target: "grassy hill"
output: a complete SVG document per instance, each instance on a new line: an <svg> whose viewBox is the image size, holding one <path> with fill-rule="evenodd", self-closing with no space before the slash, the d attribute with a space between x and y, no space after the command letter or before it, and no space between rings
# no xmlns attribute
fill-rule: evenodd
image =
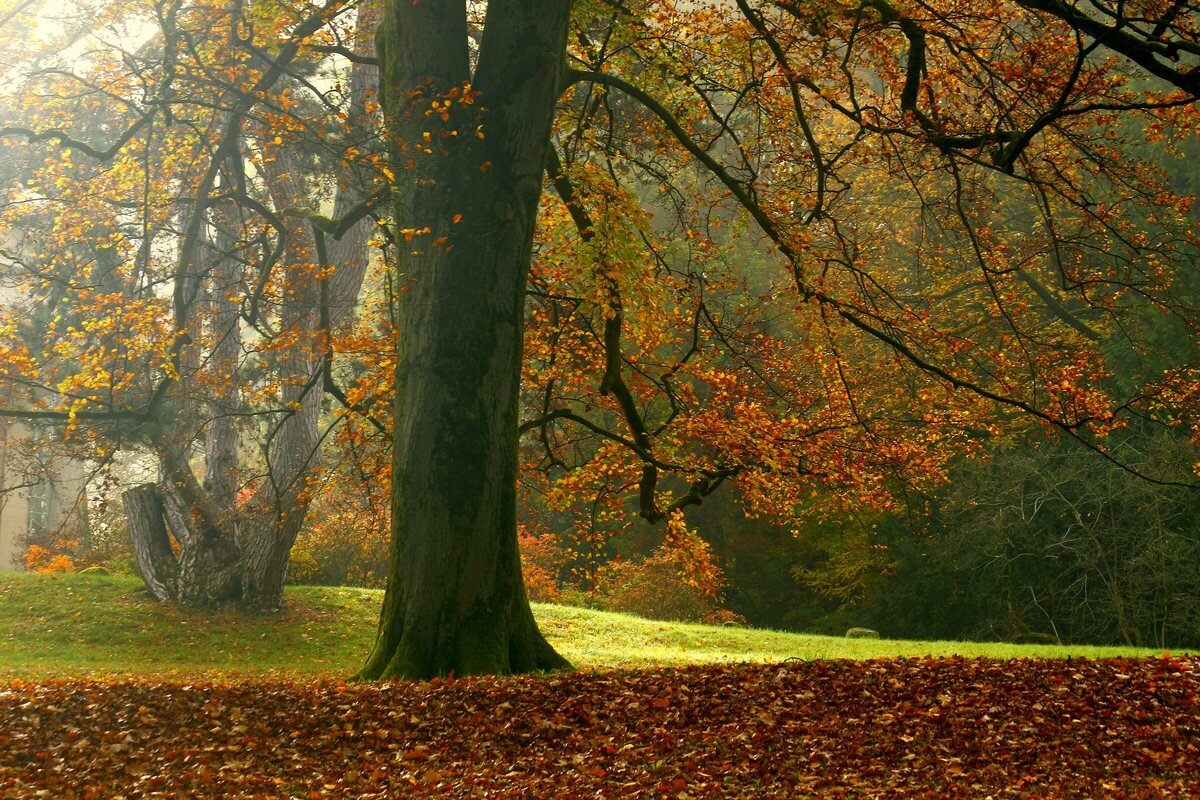
<svg viewBox="0 0 1200 800"><path fill-rule="evenodd" d="M0 676L32 678L134 674L142 677L236 679L259 676L295 677L344 676L361 664L372 643L382 592L352 588L289 587L286 608L278 614L250 619L234 614L205 615L155 603L144 595L140 579L100 575L47 575L0 573ZM761 630L661 622L573 607L538 605L534 611L549 640L581 670L727 662L748 662L927 655L989 656L998 658L1083 656L1092 657L1158 655L1157 651L1124 648L846 639Z"/></svg>

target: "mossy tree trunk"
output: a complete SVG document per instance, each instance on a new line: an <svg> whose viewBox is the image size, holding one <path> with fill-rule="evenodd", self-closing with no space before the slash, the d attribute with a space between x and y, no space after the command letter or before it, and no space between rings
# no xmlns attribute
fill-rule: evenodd
<svg viewBox="0 0 1200 800"><path fill-rule="evenodd" d="M400 331L396 391L391 570L376 645L360 675L366 679L530 672L569 666L543 638L534 622L523 584L516 534L518 406L526 283L551 121L562 75L570 0L491 0L473 75L465 0L390 1L377 40L381 56L385 114L395 179Z"/></svg>

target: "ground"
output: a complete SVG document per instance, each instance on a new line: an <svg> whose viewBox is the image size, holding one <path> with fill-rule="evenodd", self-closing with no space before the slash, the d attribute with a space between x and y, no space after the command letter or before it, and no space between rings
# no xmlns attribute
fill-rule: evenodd
<svg viewBox="0 0 1200 800"><path fill-rule="evenodd" d="M818 798L857 797L1200 797L1200 658L1163 656L1156 658L1096 660L930 658L796 661L782 663L582 672L538 677L379 684L253 680L231 684L107 680L30 681L13 677L0 684L0 798L106 798L194 797L289 798L491 797Z"/></svg>

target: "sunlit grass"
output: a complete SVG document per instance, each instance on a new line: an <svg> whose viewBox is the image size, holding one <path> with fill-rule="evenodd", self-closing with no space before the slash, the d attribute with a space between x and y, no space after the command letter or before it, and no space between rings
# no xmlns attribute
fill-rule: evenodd
<svg viewBox="0 0 1200 800"><path fill-rule="evenodd" d="M872 639L851 639L757 629L663 622L585 609L556 606L536 606L535 610L544 634L569 659L578 666L596 668L678 665L694 663L831 659L863 659L914 656L961 656L1005 659L1027 657L1083 657L1094 658L1161 655L1161 651L1124 647L1060 646L1055 645Z"/></svg>
<svg viewBox="0 0 1200 800"><path fill-rule="evenodd" d="M126 674L148 677L226 680L269 675L292 678L349 676L363 661L373 640L382 592L350 588L289 587L285 611L261 617L191 612L149 600L137 578L99 575L36 575L0 573L0 676L40 678ZM1158 655L1158 651L1127 648L850 639L741 628L669 623L573 607L537 605L534 611L545 634L558 649L580 669L630 668L716 662L781 661L785 659L868 658L926 655L956 655L1001 658L1086 656L1093 657Z"/></svg>

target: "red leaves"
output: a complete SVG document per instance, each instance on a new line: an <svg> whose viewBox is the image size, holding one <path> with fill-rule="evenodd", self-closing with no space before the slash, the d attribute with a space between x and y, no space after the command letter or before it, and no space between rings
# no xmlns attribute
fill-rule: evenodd
<svg viewBox="0 0 1200 800"><path fill-rule="evenodd" d="M966 796L1095 797L1198 796L1200 784L1200 659L1164 658L1151 660L1071 661L892 660L855 663L842 661L400 684L249 684L236 686L82 682L24 683L15 680L0 690L0 797L129 797L479 797L950 797Z"/></svg>

